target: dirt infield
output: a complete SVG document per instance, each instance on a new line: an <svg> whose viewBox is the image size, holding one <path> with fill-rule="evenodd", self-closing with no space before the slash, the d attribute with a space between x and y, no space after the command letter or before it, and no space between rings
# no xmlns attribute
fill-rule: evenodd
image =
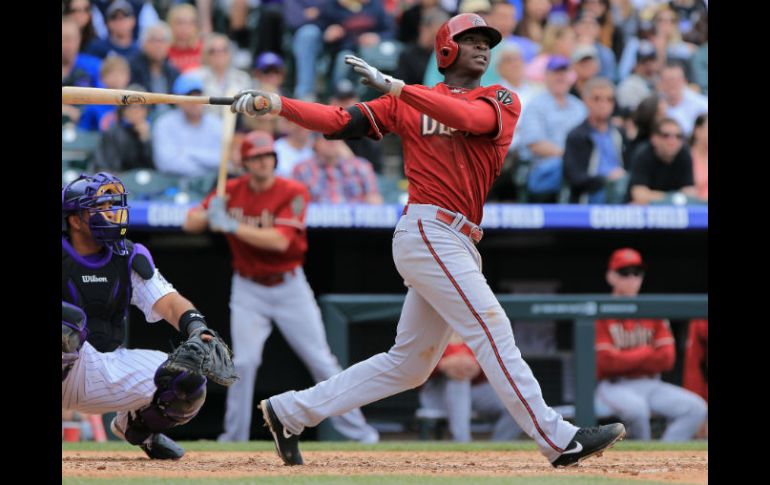
<svg viewBox="0 0 770 485"><path fill-rule="evenodd" d="M467 452L419 451L304 451L305 467L284 467L274 452L203 452L189 451L180 462L163 462L150 460L140 452L92 451L62 451L62 477L112 478L119 477L201 478L318 475L342 475L405 474L419 476L504 476L527 477L554 475L560 476L577 475L625 479L655 480L670 483L708 484L708 451L608 451L602 457L590 459L576 468L554 470L537 452L521 451L471 451Z"/></svg>

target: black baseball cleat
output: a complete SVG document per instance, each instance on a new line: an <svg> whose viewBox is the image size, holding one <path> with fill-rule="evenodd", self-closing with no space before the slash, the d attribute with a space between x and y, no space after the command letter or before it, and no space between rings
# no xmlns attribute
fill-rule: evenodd
<svg viewBox="0 0 770 485"><path fill-rule="evenodd" d="M273 436L277 454L283 461L285 465L291 466L304 464L298 445L299 440L299 436L291 433L283 426L274 411L268 398L260 402L260 407L264 418L265 426L267 426Z"/></svg>
<svg viewBox="0 0 770 485"><path fill-rule="evenodd" d="M624 425L620 423L614 423L612 424L596 427L580 428L565 450L552 464L556 468L574 466L580 462L594 455L599 455L618 441L624 439L626 432Z"/></svg>
<svg viewBox="0 0 770 485"><path fill-rule="evenodd" d="M165 435L160 433L154 433L142 443L138 445L147 455L150 459L165 460L177 460L183 457L185 452L183 448L178 445L172 440ZM110 423L110 430L119 438L126 440L124 432L118 427L116 417Z"/></svg>

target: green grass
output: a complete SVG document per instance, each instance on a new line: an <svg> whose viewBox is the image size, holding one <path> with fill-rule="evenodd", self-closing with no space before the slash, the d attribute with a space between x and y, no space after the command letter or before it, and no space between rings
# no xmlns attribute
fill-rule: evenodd
<svg viewBox="0 0 770 485"><path fill-rule="evenodd" d="M533 441L509 442L477 442L465 443L422 441L384 441L375 445L364 445L354 442L301 442L301 449L307 451L453 451L537 451ZM628 451L708 451L708 443L704 441L695 441L679 443L667 443L655 441L640 441L626 440L616 444L611 450ZM188 441L178 443L188 451L226 451L230 452L271 451L275 448L272 441L257 441L234 443L221 443L214 441ZM104 443L87 442L71 443L62 443L62 451L138 451L138 448L124 442L112 441Z"/></svg>
<svg viewBox="0 0 770 485"><path fill-rule="evenodd" d="M199 479L181 478L177 479L139 478L124 479L64 478L61 485L212 485L216 484L231 485L392 485L555 485L671 485L665 482L617 479L591 476L511 477L441 477L394 475L370 475L368 476L317 476L271 477L220 479Z"/></svg>

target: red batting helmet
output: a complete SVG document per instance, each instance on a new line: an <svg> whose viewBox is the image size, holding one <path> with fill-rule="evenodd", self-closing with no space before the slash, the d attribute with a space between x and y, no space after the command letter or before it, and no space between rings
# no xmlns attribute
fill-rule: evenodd
<svg viewBox="0 0 770 485"><path fill-rule="evenodd" d="M275 151L273 145L273 137L268 132L256 130L249 133L245 136L241 145L240 150L242 160L264 154L273 154L275 157Z"/></svg>
<svg viewBox="0 0 770 485"><path fill-rule="evenodd" d="M488 26L482 17L476 14L470 13L464 13L452 17L439 28L435 41L435 53L437 60L438 68L443 69L449 67L456 59L459 53L459 46L454 39L461 34L473 30L484 32L490 39L490 49L497 45L502 39L502 36L498 30Z"/></svg>

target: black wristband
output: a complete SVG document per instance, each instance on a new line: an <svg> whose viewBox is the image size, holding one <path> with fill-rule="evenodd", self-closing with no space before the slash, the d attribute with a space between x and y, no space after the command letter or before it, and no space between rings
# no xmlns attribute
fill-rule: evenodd
<svg viewBox="0 0 770 485"><path fill-rule="evenodd" d="M202 325L206 329L207 325L205 318L201 313L194 309L192 309L185 312L180 318L178 324L180 333L187 336L190 336L190 331L198 328Z"/></svg>

